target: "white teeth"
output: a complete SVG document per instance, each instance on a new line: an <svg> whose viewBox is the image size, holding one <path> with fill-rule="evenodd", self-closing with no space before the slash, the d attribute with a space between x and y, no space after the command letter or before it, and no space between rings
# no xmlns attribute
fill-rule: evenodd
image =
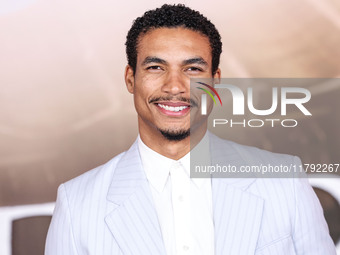
<svg viewBox="0 0 340 255"><path fill-rule="evenodd" d="M158 106L164 109L169 111L178 112L183 110L185 109L189 107L187 106L183 106L175 107L166 105L158 104Z"/></svg>

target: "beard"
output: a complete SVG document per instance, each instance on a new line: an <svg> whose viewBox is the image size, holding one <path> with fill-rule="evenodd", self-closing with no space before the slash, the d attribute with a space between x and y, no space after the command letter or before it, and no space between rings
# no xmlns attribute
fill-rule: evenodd
<svg viewBox="0 0 340 255"><path fill-rule="evenodd" d="M163 136L164 137L168 140L171 141L179 141L183 140L188 137L190 136L190 129L184 130L173 130L167 129L169 130L163 130L159 129L159 130Z"/></svg>

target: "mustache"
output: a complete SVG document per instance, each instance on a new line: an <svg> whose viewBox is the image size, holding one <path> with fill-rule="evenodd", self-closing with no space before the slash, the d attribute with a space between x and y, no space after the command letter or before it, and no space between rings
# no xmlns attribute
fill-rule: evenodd
<svg viewBox="0 0 340 255"><path fill-rule="evenodd" d="M169 96L167 97L155 97L150 99L149 102L149 103L153 103L159 101L179 101L183 102L191 104L190 105L190 107L198 107L198 104L194 99L182 97L177 97Z"/></svg>

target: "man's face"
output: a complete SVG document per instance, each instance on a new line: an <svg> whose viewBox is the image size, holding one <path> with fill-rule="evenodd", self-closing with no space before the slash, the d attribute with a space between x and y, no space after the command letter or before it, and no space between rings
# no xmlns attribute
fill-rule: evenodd
<svg viewBox="0 0 340 255"><path fill-rule="evenodd" d="M212 72L211 68L212 60L211 50L208 38L195 31L183 28L158 28L150 31L142 37L138 45L137 54L137 62L135 75L133 75L132 68L128 66L125 75L128 90L134 94L135 107L138 113L139 131L142 134L168 134L175 136L190 130L190 115L199 114L199 103L197 99L190 101L190 78L208 78L212 77ZM219 76L219 70L216 75Z"/></svg>

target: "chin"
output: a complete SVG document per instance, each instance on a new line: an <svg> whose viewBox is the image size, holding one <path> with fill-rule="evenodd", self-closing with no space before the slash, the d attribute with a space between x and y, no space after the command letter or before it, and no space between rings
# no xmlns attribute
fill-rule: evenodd
<svg viewBox="0 0 340 255"><path fill-rule="evenodd" d="M163 137L170 141L181 141L189 137L190 135L190 129L182 130L181 130L159 129L160 133L164 136Z"/></svg>

